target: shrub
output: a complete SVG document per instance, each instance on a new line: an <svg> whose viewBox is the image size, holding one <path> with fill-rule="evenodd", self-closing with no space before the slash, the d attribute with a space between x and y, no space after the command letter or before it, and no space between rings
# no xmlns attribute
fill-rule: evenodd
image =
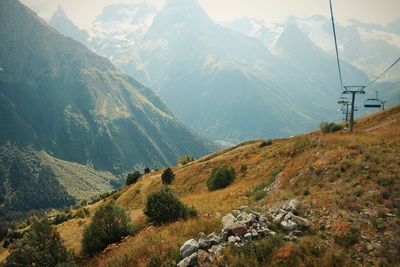
<svg viewBox="0 0 400 267"><path fill-rule="evenodd" d="M334 132L339 131L343 129L343 126L339 124L331 123L327 122L323 122L320 124L320 128L321 130L324 134Z"/></svg>
<svg viewBox="0 0 400 267"><path fill-rule="evenodd" d="M141 177L143 175L138 171L133 172L135 173L131 173L127 175L126 184L126 186L136 183Z"/></svg>
<svg viewBox="0 0 400 267"><path fill-rule="evenodd" d="M268 147L266 146L271 146L272 145L272 141L270 140L265 140L267 141L263 141L259 146L259 148Z"/></svg>
<svg viewBox="0 0 400 267"><path fill-rule="evenodd" d="M224 166L218 167L213 168L212 171L210 178L207 180L207 184L209 191L212 191L224 188L231 184L235 178L235 170L231 166L225 165Z"/></svg>
<svg viewBox="0 0 400 267"><path fill-rule="evenodd" d="M118 242L124 237L130 234L133 234L133 227L128 224L130 220L124 209L119 206L113 201L100 207L94 214L91 224L86 227L84 231L82 240L83 252L84 255L93 255L107 247L110 244Z"/></svg>
<svg viewBox="0 0 400 267"><path fill-rule="evenodd" d="M9 231L5 237L3 245L4 248L8 248L10 244L17 240L22 238L23 237L23 233L15 231Z"/></svg>
<svg viewBox="0 0 400 267"><path fill-rule="evenodd" d="M173 181L175 179L175 175L171 169L172 168L167 168L163 173L161 177L162 181L163 184L166 185L170 185Z"/></svg>
<svg viewBox="0 0 400 267"><path fill-rule="evenodd" d="M151 172L150 168L146 167L144 170L144 174L146 174L151 173Z"/></svg>
<svg viewBox="0 0 400 267"><path fill-rule="evenodd" d="M180 164L184 166L185 165L190 162L194 161L195 159L194 157L190 157L186 155L182 157L178 160L178 164Z"/></svg>
<svg viewBox="0 0 400 267"><path fill-rule="evenodd" d="M160 224L172 222L181 219L185 219L191 216L197 216L197 211L193 207L189 208L183 204L171 189L167 187L163 187L159 192L156 192L149 195L147 200L146 207L144 212L147 217L149 217L150 221L156 224Z"/></svg>
<svg viewBox="0 0 400 267"><path fill-rule="evenodd" d="M49 221L43 220L33 224L30 230L26 232L26 233L22 239L14 243L11 247L11 254L7 257L5 266L55 266L64 263L72 262L72 255L64 246L58 232L54 230Z"/></svg>

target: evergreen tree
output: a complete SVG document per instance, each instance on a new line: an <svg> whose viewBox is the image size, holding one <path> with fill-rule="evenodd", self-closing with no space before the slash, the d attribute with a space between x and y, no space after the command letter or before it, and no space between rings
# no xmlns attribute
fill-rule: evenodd
<svg viewBox="0 0 400 267"><path fill-rule="evenodd" d="M127 178L126 183L127 186L135 183L140 179L142 175L139 171L136 171L133 173L128 174Z"/></svg>
<svg viewBox="0 0 400 267"><path fill-rule="evenodd" d="M167 168L163 173L161 177L162 179L162 183L165 185L170 185L173 181L175 179L175 175L171 169L172 168Z"/></svg>

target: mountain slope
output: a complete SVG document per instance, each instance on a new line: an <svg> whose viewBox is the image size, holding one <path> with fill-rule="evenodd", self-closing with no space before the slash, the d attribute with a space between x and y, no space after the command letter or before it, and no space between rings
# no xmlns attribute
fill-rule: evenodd
<svg viewBox="0 0 400 267"><path fill-rule="evenodd" d="M18 1L12 0L0 1L0 115L0 150L5 153L2 157L4 166L8 166L1 180L1 186L7 184L8 179L12 179L13 186L9 187L7 192L28 190L29 182L35 177L39 177L33 189L43 186L37 193L27 195L21 194L4 201L6 212L51 207L61 207L82 198L123 183L122 176L126 171L145 167L158 168L171 165L184 155L199 157L216 149L215 145L186 127L178 121L157 95L127 75L119 71L106 59L95 54L79 43L57 32ZM113 175L101 175L97 180L92 177L100 173L89 174L95 170L106 170L120 177L116 182ZM8 153L7 143L17 147L16 151L28 149L29 153L16 152L21 158ZM36 174L35 165L44 165L46 175ZM71 172L84 180L75 182ZM44 184L48 181L54 184L54 190ZM10 169L17 174L11 177L7 174ZM12 159L15 164L10 167L7 162Z"/></svg>
<svg viewBox="0 0 400 267"><path fill-rule="evenodd" d="M177 121L169 110L155 94L128 76L120 72L107 60L96 55L78 43L57 33L17 1L6 0L1 2L1 33L3 37L0 42L0 64L4 71L0 72L2 129L0 133L2 143L8 140L20 143L31 144L53 153L58 158L83 164L91 162L95 168L119 172L132 168L134 164L142 164L155 167L168 165L184 154L191 154L197 156L209 152L212 146L205 140L190 131Z"/></svg>
<svg viewBox="0 0 400 267"><path fill-rule="evenodd" d="M88 199L93 196L111 190L121 182L110 173L97 171L90 167L60 160L55 158L43 151L35 151L32 147L22 148L9 144L0 147L0 221L7 221L23 219L28 215L42 209L57 208L73 205L78 200Z"/></svg>
<svg viewBox="0 0 400 267"><path fill-rule="evenodd" d="M215 258L220 265L234 265L269 266L282 265L281 259L290 266L291 254L296 260L296 265L311 265L332 266L339 263L344 266L369 264L373 266L385 263L389 266L396 266L400 261L397 245L400 240L398 216L400 186L398 176L400 169L398 161L400 138L400 105L357 121L355 133L351 135L344 131L323 135L320 131L288 139L273 140L271 146L260 147L261 141L250 141L199 159L186 165L172 168L177 177L171 187L179 196L185 204L192 205L201 213L200 217L160 226L148 225L134 236L126 239L119 245L114 244L103 253L81 264L85 266L112 266L116 265L145 266L151 259L172 265L180 261L179 248L186 240L199 237L200 233L221 233L221 215L246 204L245 212L256 211L263 213L294 198L301 202L300 212L310 223L309 229L301 228L294 243L288 240L292 238L272 223L267 227L273 230L280 241L263 248L262 244L273 237L267 236L263 241L254 242L252 246L234 249L230 246L225 246L221 257ZM125 208L131 216L134 224L143 225L146 219L143 212L147 196L161 188L161 171L145 175L137 184L122 188L116 202ZM213 167L231 164L237 173L234 183L225 189L209 192L206 183ZM84 226L73 219L57 228L69 246L79 252L81 236ZM92 215L101 203L87 207ZM351 228L359 229L359 236L349 235ZM84 220L85 224L91 220L88 216Z"/></svg>

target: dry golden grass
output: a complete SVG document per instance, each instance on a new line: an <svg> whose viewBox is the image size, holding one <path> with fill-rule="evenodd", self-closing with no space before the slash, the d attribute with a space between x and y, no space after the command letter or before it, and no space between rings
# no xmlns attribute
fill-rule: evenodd
<svg viewBox="0 0 400 267"><path fill-rule="evenodd" d="M219 218L216 213L224 214L235 208L244 205L262 209L271 204L294 198L301 200L305 207L314 211L316 216L309 218L315 225L319 225L319 220L324 219L324 224L331 224L334 230L344 220L352 220L356 225L360 209L383 209L384 203L380 197L381 187L376 183L382 177L393 177L400 173L400 106L358 120L354 134L350 135L344 131L325 135L318 131L290 139L274 140L271 146L259 148L261 140L248 142L199 159L186 165L172 168L176 178L171 187L185 204L195 207L200 212L200 217L157 227L148 227L123 242L113 249L92 259L88 259L81 265L94 266L145 266L153 256L157 256L165 263L173 263L179 259L179 248L183 242L190 238L197 238L199 232L209 233L220 230L222 226ZM136 183L120 190L121 195L115 202L125 208L130 215L134 224L143 225L147 219L143 213L147 197L151 193L161 189L161 170L146 175ZM68 221L57 227L67 246L79 254L83 229L90 222L89 218ZM237 173L235 182L225 189L209 192L206 183L213 167L226 164L233 166ZM276 260L292 264L293 255L299 252L297 247L286 246L276 254ZM327 252L316 259L320 266L331 266L333 255L340 247L331 242ZM275 181L279 185L279 189L261 200L255 201L254 192L260 191L263 185L268 185ZM326 242L315 236L307 236L299 243L309 244L313 242ZM325 208L335 213L336 219L322 217ZM103 200L89 207L91 216ZM368 225L359 227L371 231L372 226ZM392 226L391 231L397 232L398 227ZM233 255L226 255L226 259L234 259ZM400 234L395 234L396 238L400 239ZM391 223L396 225L394 218Z"/></svg>

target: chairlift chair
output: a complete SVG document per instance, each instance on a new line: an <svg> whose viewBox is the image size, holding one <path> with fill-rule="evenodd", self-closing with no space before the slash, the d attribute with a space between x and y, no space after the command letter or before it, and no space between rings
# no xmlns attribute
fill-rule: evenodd
<svg viewBox="0 0 400 267"><path fill-rule="evenodd" d="M381 100L378 97L378 93L376 90L376 97L374 98L370 98L366 100L365 99L364 106L366 108L381 108L382 106Z"/></svg>

